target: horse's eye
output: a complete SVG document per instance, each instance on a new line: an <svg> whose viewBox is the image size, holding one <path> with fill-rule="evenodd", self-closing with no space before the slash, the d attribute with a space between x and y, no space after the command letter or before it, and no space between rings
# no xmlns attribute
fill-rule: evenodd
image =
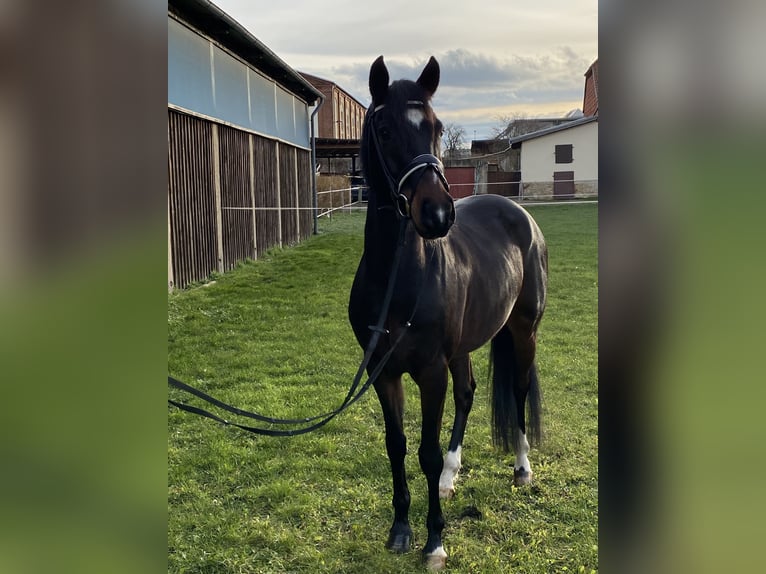
<svg viewBox="0 0 766 574"><path fill-rule="evenodd" d="M391 133L389 129L383 126L380 130L380 136L383 141L389 141L391 138Z"/></svg>

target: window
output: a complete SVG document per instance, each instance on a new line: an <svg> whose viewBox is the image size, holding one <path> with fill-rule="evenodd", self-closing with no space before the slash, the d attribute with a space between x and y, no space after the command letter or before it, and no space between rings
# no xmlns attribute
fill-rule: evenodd
<svg viewBox="0 0 766 574"><path fill-rule="evenodd" d="M573 163L573 157L572 153L573 149L573 144L563 144L561 145L555 145L555 163Z"/></svg>

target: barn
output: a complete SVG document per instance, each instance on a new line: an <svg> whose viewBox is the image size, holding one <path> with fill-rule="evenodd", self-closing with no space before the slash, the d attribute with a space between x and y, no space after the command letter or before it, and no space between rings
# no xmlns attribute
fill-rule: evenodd
<svg viewBox="0 0 766 574"><path fill-rule="evenodd" d="M311 234L314 228L315 186L312 152L312 117L322 104L322 95L307 81L231 17L207 0L168 0L168 284L170 289L206 279L213 272L225 272L246 258L256 258L269 248L297 243Z"/></svg>

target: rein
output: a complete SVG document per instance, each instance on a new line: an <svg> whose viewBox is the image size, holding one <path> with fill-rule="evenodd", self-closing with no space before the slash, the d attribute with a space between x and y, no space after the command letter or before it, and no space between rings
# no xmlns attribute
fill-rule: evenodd
<svg viewBox="0 0 766 574"><path fill-rule="evenodd" d="M391 356L409 329L420 302L426 282L421 287L409 318L405 323L404 328L362 386L358 388L365 371L368 367L382 334L389 334L384 326L392 298L402 254L407 224L407 219L401 219L397 248L381 312L376 325L368 326L373 333L366 350L362 361L343 403L335 410L308 418L292 419L273 418L234 407L184 383L173 377L168 376L169 385L184 391L229 412L263 422L278 425L292 425L314 423L297 429L273 429L244 425L229 421L204 409L169 399L168 403L182 410L208 418L255 434L279 437L301 435L320 428L360 399L377 379Z"/></svg>
<svg viewBox="0 0 766 574"><path fill-rule="evenodd" d="M386 105L380 105L369 111L371 135L379 163L385 176L400 224L397 247L380 315L376 325L370 325L369 329L373 332L358 370L342 404L335 410L311 417L292 419L270 417L234 407L173 377L168 375L168 385L191 394L230 413L274 425L308 425L293 429L274 429L244 425L230 421L204 409L169 399L168 403L182 410L259 435L280 437L301 435L320 428L360 399L375 382L410 327L424 291L425 279L421 286L412 311L401 332L361 387L359 385L382 335L390 333L384 326L392 298L404 246L406 229L410 215L410 200L400 191L408 179L421 170L433 169L447 190L449 185L444 174L441 161L433 154L422 154L415 157L402 171L402 175L397 180L392 176L383 156L375 124L375 114ZM418 101L408 101L412 105L424 105ZM415 194L417 179L411 186ZM429 267L435 250L433 249L429 258Z"/></svg>

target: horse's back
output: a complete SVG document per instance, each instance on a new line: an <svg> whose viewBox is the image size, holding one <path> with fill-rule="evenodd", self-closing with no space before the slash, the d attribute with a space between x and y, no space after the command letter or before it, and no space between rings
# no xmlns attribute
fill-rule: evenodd
<svg viewBox="0 0 766 574"><path fill-rule="evenodd" d="M519 258L509 254L511 260L517 259L510 264L513 273L520 282L519 289L514 298L514 305L517 315L525 316L531 323L537 325L546 307L547 293L548 257L546 243L538 225L531 215L521 206L508 198L488 194L479 196L473 196L457 202L457 212L456 221L461 221L464 227L464 232L478 234L497 250L499 244L505 236L507 253L518 250Z"/></svg>
<svg viewBox="0 0 766 574"><path fill-rule="evenodd" d="M472 256L483 258L489 253L492 258L504 253L507 264L506 270L514 276L513 282L519 282L520 290L514 298L519 297L521 306L528 308L529 314L539 317L545 306L547 286L547 247L542 232L533 217L521 206L509 198L492 194L473 196L459 200L456 204L456 223L454 227L459 232L454 235L456 242L470 242L472 246Z"/></svg>
<svg viewBox="0 0 766 574"><path fill-rule="evenodd" d="M482 194L459 199L456 203L456 220L455 227L452 231L456 240L469 237L483 242L488 241L497 246L498 242L507 241L508 245L518 247L525 255L529 250L545 250L544 239L538 225L527 211L511 199L493 194Z"/></svg>

